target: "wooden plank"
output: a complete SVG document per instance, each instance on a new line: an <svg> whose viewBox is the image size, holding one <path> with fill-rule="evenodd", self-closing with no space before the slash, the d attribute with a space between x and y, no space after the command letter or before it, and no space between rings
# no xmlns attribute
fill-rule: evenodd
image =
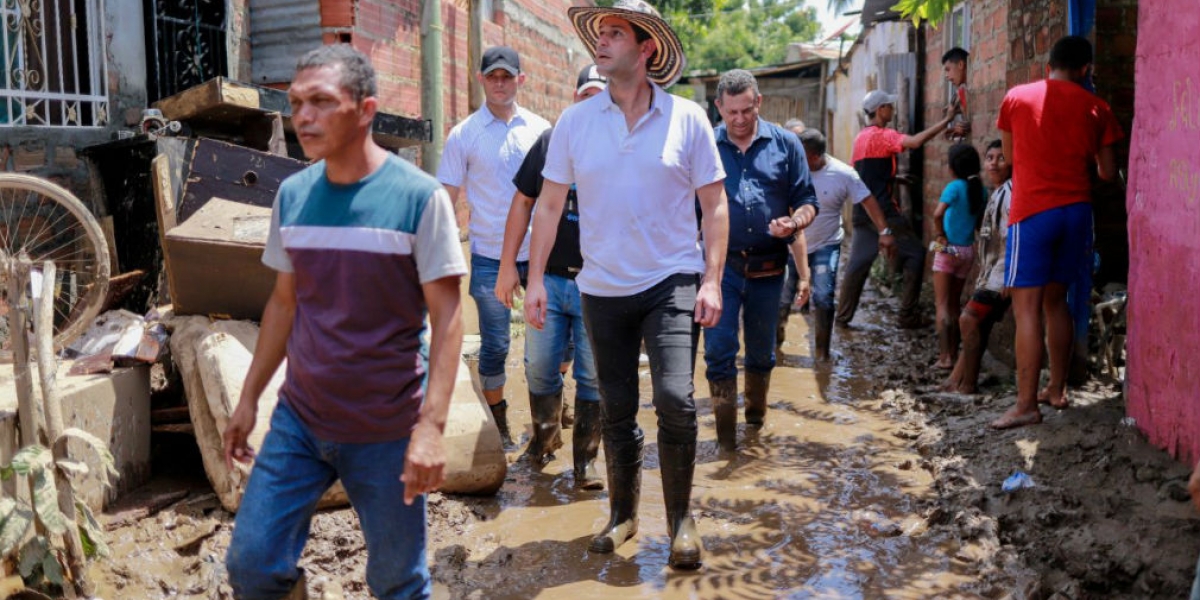
<svg viewBox="0 0 1200 600"><path fill-rule="evenodd" d="M278 156L214 140L200 139L196 144L177 214L178 223L183 223L214 197L270 209L282 180L306 167L305 163L283 156Z"/></svg>
<svg viewBox="0 0 1200 600"><path fill-rule="evenodd" d="M190 416L189 408L186 406L169 407L151 410L151 420L152 424L159 424L185 422L189 420Z"/></svg>

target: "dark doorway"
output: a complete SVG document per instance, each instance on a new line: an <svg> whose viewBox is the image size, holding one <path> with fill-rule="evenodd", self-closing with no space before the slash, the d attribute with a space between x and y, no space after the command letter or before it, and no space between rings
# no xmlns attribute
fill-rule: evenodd
<svg viewBox="0 0 1200 600"><path fill-rule="evenodd" d="M146 0L146 27L148 86L148 101L152 103L215 77L227 75L226 44L226 0Z"/></svg>

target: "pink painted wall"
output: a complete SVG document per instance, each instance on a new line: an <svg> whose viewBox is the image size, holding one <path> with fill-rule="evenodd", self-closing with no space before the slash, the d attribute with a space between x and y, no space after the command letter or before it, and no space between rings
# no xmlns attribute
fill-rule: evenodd
<svg viewBox="0 0 1200 600"><path fill-rule="evenodd" d="M1130 245L1127 410L1151 441L1181 459L1193 461L1200 457L1200 240L1200 5L1190 2L1141 2L1138 22L1135 109L1127 203Z"/></svg>

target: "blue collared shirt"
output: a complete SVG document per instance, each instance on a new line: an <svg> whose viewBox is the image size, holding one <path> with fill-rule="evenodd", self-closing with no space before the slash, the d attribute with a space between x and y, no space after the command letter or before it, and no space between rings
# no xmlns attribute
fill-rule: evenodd
<svg viewBox="0 0 1200 600"><path fill-rule="evenodd" d="M724 182L729 204L729 252L749 250L759 252L785 249L788 240L770 236L769 227L770 220L785 216L805 205L811 205L817 210L817 199L811 180L804 151L796 135L759 117L756 138L744 154L729 138L725 124L718 125L715 132L718 150L726 175Z"/></svg>

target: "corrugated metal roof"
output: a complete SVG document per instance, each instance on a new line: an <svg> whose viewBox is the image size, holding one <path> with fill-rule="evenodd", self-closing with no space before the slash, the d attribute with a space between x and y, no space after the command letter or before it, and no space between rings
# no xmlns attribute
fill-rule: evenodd
<svg viewBox="0 0 1200 600"><path fill-rule="evenodd" d="M252 0L250 4L250 32L252 67L252 82L262 84L290 82L294 76L296 60L305 52L321 45L322 41L318 0Z"/></svg>
<svg viewBox="0 0 1200 600"><path fill-rule="evenodd" d="M863 7L861 13L862 23L864 27L879 21L888 21L899 20L902 18L900 14L890 9L896 4L896 0L864 0Z"/></svg>

